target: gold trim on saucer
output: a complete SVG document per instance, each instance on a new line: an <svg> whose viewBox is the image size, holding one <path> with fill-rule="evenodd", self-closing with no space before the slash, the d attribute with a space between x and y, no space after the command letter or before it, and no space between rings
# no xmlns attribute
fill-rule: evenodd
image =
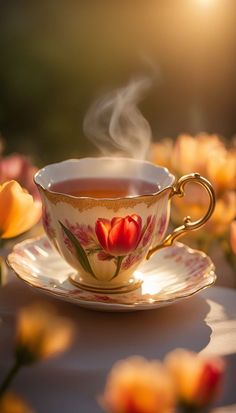
<svg viewBox="0 0 236 413"><path fill-rule="evenodd" d="M98 286L98 287L87 285L76 280L75 278L77 275L76 273L68 278L71 283L72 284L77 287L83 290L95 293L104 294L114 294L127 293L137 289L142 285L143 281L142 279L133 279L132 283L121 286L119 286L111 288L103 288Z"/></svg>
<svg viewBox="0 0 236 413"><path fill-rule="evenodd" d="M69 278L70 277L80 280L78 273L71 273L72 269L49 244L45 247L45 242L49 243L45 236L35 238L26 240L15 245L12 252L8 255L7 262L9 266L16 274L16 276L28 286L47 295L91 310L115 312L146 310L156 309L179 301L193 296L197 293L213 285L216 279L215 268L210 258L204 252L190 248L183 244L176 242L175 246L170 248L168 254L160 252L158 259L162 262L160 268L157 264L153 256L153 265L150 261L150 268L142 270L132 278L132 287L136 280L144 281L140 288L128 294L123 291L119 294L113 294L106 290L107 295L102 291L100 295L98 291L87 292L84 285L74 287L74 285ZM160 280L166 280L167 284L163 284L161 288L152 293L150 289L144 289L148 284L149 277L154 284L159 286ZM173 282L173 274L177 274L174 284L168 282L170 276ZM58 271L58 264L62 272L62 279ZM189 258L193 265L183 265L184 262L189 264ZM195 273L198 267L199 272ZM28 250L32 253L28 254Z"/></svg>

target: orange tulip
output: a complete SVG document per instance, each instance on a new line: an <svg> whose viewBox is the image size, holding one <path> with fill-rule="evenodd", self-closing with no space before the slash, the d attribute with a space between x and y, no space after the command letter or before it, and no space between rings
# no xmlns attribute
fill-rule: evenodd
<svg viewBox="0 0 236 413"><path fill-rule="evenodd" d="M225 368L225 364L222 359L217 357L211 358L183 349L176 349L167 355L164 361L166 367L172 376L174 381L179 402L194 407L204 407L210 404L217 396L221 386Z"/></svg>
<svg viewBox="0 0 236 413"><path fill-rule="evenodd" d="M222 235L227 232L230 224L236 215L236 191L225 191L221 197L217 198L214 212L211 218L204 226L199 233L204 233L204 235ZM208 197L199 185L193 185L186 188L186 195L184 199L176 197L173 201L174 207L172 215L175 221L179 221L181 216L191 216L192 219L199 219L204 214L207 209L208 202ZM198 235L194 233L194 237Z"/></svg>
<svg viewBox="0 0 236 413"><path fill-rule="evenodd" d="M41 215L41 203L33 200L33 197L16 182L12 180L13 181L8 181L1 185L0 186L0 237L4 239L14 237L30 229L33 225L37 223Z"/></svg>
<svg viewBox="0 0 236 413"><path fill-rule="evenodd" d="M72 341L74 333L74 324L69 320L58 315L53 307L44 303L43 305L37 304L32 304L31 306L21 309L18 315L16 342L16 352L18 363L26 364L30 364L40 359L51 357L67 349Z"/></svg>
<svg viewBox="0 0 236 413"><path fill-rule="evenodd" d="M205 235L223 236L227 233L230 223L236 215L236 149L233 147L228 150L220 136L203 133L196 136L186 135L182 134L177 137L176 142L171 145L168 139L164 139L152 145L150 158L153 162L167 167L177 175L177 177L187 173L198 172L207 178L213 185L216 195L216 205L215 210L212 216L205 226L200 230L196 236L203 234ZM173 200L174 207L172 212L172 216L177 223L181 222L181 217L189 215L193 219L197 219L201 217L206 210L209 200L203 190L197 185L192 185L186 186L184 199L176 197Z"/></svg>
<svg viewBox="0 0 236 413"><path fill-rule="evenodd" d="M0 403L0 412L3 413L33 413L33 410L20 398L14 394L11 393L7 393L1 398Z"/></svg>
<svg viewBox="0 0 236 413"><path fill-rule="evenodd" d="M150 361L138 356L134 356L125 360L121 360L114 365L108 376L104 392L100 400L102 406L108 413L129 413L133 412L138 413L172 413L175 400L174 390L172 381L164 367L157 361Z"/></svg>
<svg viewBox="0 0 236 413"><path fill-rule="evenodd" d="M193 172L198 172L206 176L207 174L208 161L213 157L221 158L222 155L225 154L226 150L222 142L217 135L200 134L195 137L188 135L179 135L174 146L173 152L170 156L172 157L172 164L175 171L179 171L180 174L183 174Z"/></svg>
<svg viewBox="0 0 236 413"><path fill-rule="evenodd" d="M194 137L189 135L182 135L177 136L176 142L171 144L170 139L164 139L152 145L150 153L150 160L155 163L165 166L175 173L178 176L192 172L198 172L200 173L210 180L217 192L236 188L236 152L235 148L227 149L222 140L216 135L200 134Z"/></svg>
<svg viewBox="0 0 236 413"><path fill-rule="evenodd" d="M232 190L236 188L236 150L234 149L228 151L228 153L225 148L217 152L207 159L206 172L208 178L214 185L215 190L217 193L221 192L225 190Z"/></svg>

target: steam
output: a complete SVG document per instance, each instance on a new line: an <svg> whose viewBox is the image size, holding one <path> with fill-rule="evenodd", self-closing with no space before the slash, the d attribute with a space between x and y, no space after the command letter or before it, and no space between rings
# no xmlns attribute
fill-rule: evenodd
<svg viewBox="0 0 236 413"><path fill-rule="evenodd" d="M126 87L112 92L106 95L94 102L88 111L85 117L83 126L85 135L97 146L103 155L108 156L121 156L130 157L136 159L145 159L147 155L152 137L150 125L139 110L137 105L142 98L145 91L150 88L151 82L149 78L143 78L131 81Z"/></svg>

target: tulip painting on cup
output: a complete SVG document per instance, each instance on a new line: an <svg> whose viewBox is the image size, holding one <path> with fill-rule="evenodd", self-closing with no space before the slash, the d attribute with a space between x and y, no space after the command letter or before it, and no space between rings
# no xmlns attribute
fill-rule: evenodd
<svg viewBox="0 0 236 413"><path fill-rule="evenodd" d="M68 160L45 166L34 177L39 190L43 205L43 222L45 230L49 238L63 258L78 271L70 279L74 285L95 292L128 292L140 287L143 281L141 271L136 271L140 265L154 253L161 248L170 246L183 232L197 229L206 222L214 209L214 193L210 183L198 174L187 174L175 182L175 178L167 169L149 162L125 158L98 157ZM183 195L183 188L190 182L194 182L204 187L208 195L208 209L202 219L195 222L187 218L182 225L166 236L171 210L171 198L177 195ZM86 185L96 177L97 191L104 190L104 177L108 176L113 185L118 184L117 175L121 178L123 187L127 188L130 182L139 188L143 181L150 192L144 193L140 191L112 197L108 191L104 197L94 196L89 192L85 195L80 192L76 195L67 192L70 184L74 180L78 181L78 176L82 176ZM135 190L133 185L129 190Z"/></svg>
<svg viewBox="0 0 236 413"><path fill-rule="evenodd" d="M64 224L61 223L64 233L64 242L71 253L78 257L80 264L86 268L90 274L96 278L96 275L87 259L84 265L85 257L84 253L89 257L95 254L98 261L103 261L112 262L114 266L114 273L111 279L117 277L121 269L126 270L138 263L142 257L146 255L156 224L156 217L151 215L147 217L147 221L143 224L141 216L135 214L124 217L114 217L110 220L106 218L98 218L94 227L77 223L71 225L67 219ZM163 223L166 220L161 216L161 227L158 228L160 238L165 230ZM44 224L48 232L53 231L48 226L48 214L44 213Z"/></svg>

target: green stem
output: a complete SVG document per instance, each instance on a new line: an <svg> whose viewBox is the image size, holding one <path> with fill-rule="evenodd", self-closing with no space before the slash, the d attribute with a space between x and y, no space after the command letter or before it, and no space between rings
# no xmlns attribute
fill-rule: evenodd
<svg viewBox="0 0 236 413"><path fill-rule="evenodd" d="M206 236L202 236L197 238L197 248L206 253L209 253L210 242L209 240Z"/></svg>
<svg viewBox="0 0 236 413"><path fill-rule="evenodd" d="M180 413L209 413L209 406L203 407L198 407L185 404L180 404L178 407L177 412Z"/></svg>
<svg viewBox="0 0 236 413"><path fill-rule="evenodd" d="M235 262L233 254L232 255L231 251L227 251L225 254L227 260L230 266L234 269L235 269Z"/></svg>
<svg viewBox="0 0 236 413"><path fill-rule="evenodd" d="M7 375L3 381L0 386L0 395L1 397L6 390L14 378L21 366L22 365L20 361L19 360L15 360L15 362L12 367L9 371Z"/></svg>
<svg viewBox="0 0 236 413"><path fill-rule="evenodd" d="M3 276L2 271L3 273L2 269L1 256L0 258L0 287L3 283Z"/></svg>
<svg viewBox="0 0 236 413"><path fill-rule="evenodd" d="M118 256L117 259L117 265L115 273L111 279L111 280L118 276L121 266L122 262L124 258L124 256Z"/></svg>
<svg viewBox="0 0 236 413"><path fill-rule="evenodd" d="M5 240L0 237L0 248L3 248L5 243Z"/></svg>

